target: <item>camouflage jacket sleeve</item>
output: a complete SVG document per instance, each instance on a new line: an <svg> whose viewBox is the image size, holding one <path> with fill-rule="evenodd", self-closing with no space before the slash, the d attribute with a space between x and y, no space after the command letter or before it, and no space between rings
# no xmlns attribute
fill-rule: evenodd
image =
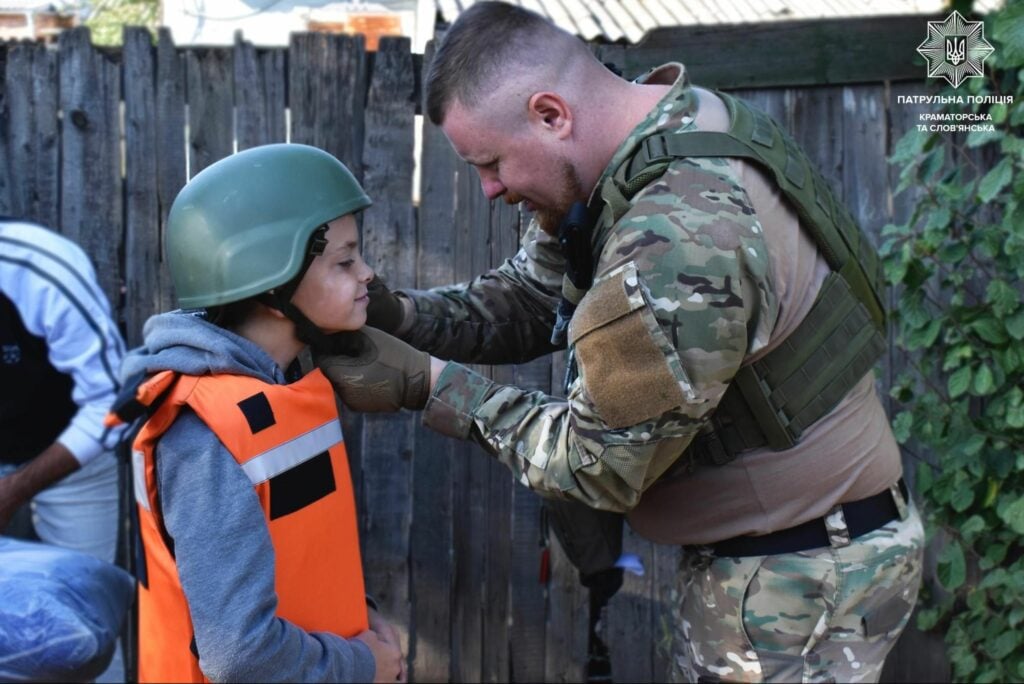
<svg viewBox="0 0 1024 684"><path fill-rule="evenodd" d="M666 174L635 196L631 209L609 231L601 252L595 283L574 313L569 332L570 354L580 371L565 400L496 383L452 362L439 378L425 412L424 422L439 431L478 442L509 467L521 482L543 494L579 499L594 508L624 511L636 506L642 492L680 456L715 407L745 356L765 343L776 313L762 231L747 195L725 161L707 159L674 161Z"/></svg>
<svg viewBox="0 0 1024 684"><path fill-rule="evenodd" d="M541 231L535 221L531 222L518 253L499 267L467 283L424 290L402 290L398 292L414 301L416 315L412 325L399 335L411 344L440 358L469 363L521 363L555 350L550 341L555 312L560 296L564 260L556 240Z"/></svg>

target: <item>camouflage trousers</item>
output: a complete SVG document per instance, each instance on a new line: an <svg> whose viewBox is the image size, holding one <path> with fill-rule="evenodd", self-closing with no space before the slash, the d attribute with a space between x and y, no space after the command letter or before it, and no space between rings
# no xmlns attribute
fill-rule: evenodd
<svg viewBox="0 0 1024 684"><path fill-rule="evenodd" d="M684 555L678 580L681 599L673 609L672 659L673 681L712 682L878 682L885 657L909 620L920 587L924 532L914 505L902 508L906 516L851 541L832 534L833 546L804 552L737 558L717 558L707 553L689 552Z"/></svg>

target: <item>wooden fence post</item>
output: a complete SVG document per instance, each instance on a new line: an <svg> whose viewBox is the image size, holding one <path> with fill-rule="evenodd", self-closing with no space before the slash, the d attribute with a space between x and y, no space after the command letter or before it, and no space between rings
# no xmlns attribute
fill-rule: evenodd
<svg viewBox="0 0 1024 684"><path fill-rule="evenodd" d="M363 215L363 252L394 288L415 286L415 230L412 196L415 103L413 99L414 81L409 38L381 38L374 63L365 116L364 188L374 203ZM362 525L366 532L363 539L364 561L368 591L375 596L382 610L395 624L408 645L410 614L409 583L409 535L412 512L412 476L413 436L419 416L402 412L391 415L366 415L363 422L363 444L367 452L362 459L364 487L369 493L364 502Z"/></svg>
<svg viewBox="0 0 1024 684"><path fill-rule="evenodd" d="M123 191L121 162L119 108L121 97L119 65L111 57L92 46L88 28L80 27L63 32L59 39L60 105L64 115L62 130L60 231L90 254L100 285L115 310L121 310L123 276L120 253L123 240Z"/></svg>
<svg viewBox="0 0 1024 684"><path fill-rule="evenodd" d="M410 538L412 622L409 654L411 682L442 682L454 679L455 671L452 653L452 620L454 568L453 563L453 511L452 478L456 442L429 430L419 428L414 435L413 482L413 504ZM425 288L456 282L453 241L455 182L457 158L441 131L424 117L420 163L420 204L417 219L416 287ZM428 70L433 47L431 43L423 60L423 74Z"/></svg>
<svg viewBox="0 0 1024 684"><path fill-rule="evenodd" d="M155 88L156 60L150 34L143 28L126 28L124 32L123 63L124 100L125 104L126 200L125 270L126 279L125 318L128 345L132 347L142 343L142 326L147 318L161 309L160 295L161 241L159 206L156 99Z"/></svg>

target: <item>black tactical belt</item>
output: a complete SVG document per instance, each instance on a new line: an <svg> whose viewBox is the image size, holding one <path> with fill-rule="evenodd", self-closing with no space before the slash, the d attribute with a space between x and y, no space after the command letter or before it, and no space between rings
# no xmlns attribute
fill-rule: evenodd
<svg viewBox="0 0 1024 684"><path fill-rule="evenodd" d="M739 536L706 546L718 557L744 557L790 553L831 546L824 517L761 536ZM899 517L899 510L888 487L883 492L861 500L842 504L843 513L851 540L875 530ZM910 502L907 488L902 478L897 482L905 501Z"/></svg>

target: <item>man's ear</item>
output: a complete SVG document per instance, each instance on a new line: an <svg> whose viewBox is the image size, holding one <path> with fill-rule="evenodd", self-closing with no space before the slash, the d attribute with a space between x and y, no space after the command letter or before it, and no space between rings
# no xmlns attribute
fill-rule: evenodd
<svg viewBox="0 0 1024 684"><path fill-rule="evenodd" d="M554 133L560 139L565 139L571 135L573 122L573 114L570 106L559 94L551 91L542 91L533 94L528 101L528 121L533 125L541 126L547 131Z"/></svg>

